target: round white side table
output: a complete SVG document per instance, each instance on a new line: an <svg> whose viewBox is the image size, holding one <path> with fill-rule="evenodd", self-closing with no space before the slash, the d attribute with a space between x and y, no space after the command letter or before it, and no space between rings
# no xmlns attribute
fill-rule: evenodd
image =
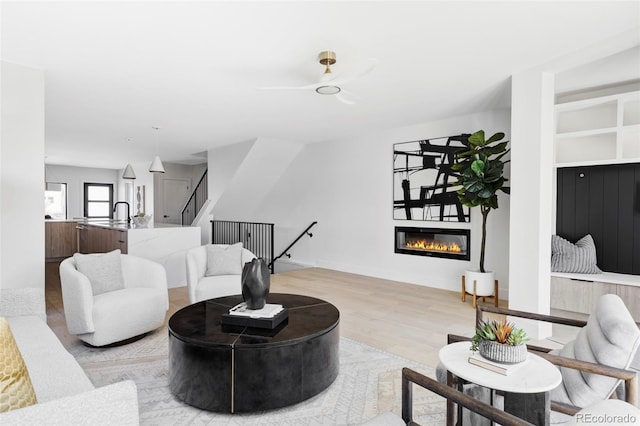
<svg viewBox="0 0 640 426"><path fill-rule="evenodd" d="M550 409L549 391L560 385L562 379L559 369L546 360L534 354L529 353L526 361L516 365L509 371L507 376L470 363L468 359L474 353L470 351L471 341L450 344L442 348L439 352L440 362L447 368L448 376L452 375L474 384L504 392L504 411L513 414L534 424L549 425ZM447 404L447 415L448 419L452 418L450 404ZM448 383L452 383L451 376Z"/></svg>

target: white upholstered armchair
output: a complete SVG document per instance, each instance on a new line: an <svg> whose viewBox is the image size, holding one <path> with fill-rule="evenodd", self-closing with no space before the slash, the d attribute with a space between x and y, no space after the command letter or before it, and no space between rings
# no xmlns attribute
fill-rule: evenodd
<svg viewBox="0 0 640 426"><path fill-rule="evenodd" d="M187 250L186 256L187 284L190 303L195 303L200 301L218 297L241 294L241 274L244 264L257 257L250 251L237 245L209 244Z"/></svg>
<svg viewBox="0 0 640 426"><path fill-rule="evenodd" d="M96 295L96 278L92 283L89 277L78 270L78 259L93 260L93 258L68 258L60 264L60 274L64 309L68 331L91 346L103 346L128 340L145 334L163 325L168 307L168 295L166 273L162 265L150 260L130 255L120 254L119 250L107 254L83 255L107 258L116 263L116 267L103 268L109 273L121 266L121 289L101 289Z"/></svg>

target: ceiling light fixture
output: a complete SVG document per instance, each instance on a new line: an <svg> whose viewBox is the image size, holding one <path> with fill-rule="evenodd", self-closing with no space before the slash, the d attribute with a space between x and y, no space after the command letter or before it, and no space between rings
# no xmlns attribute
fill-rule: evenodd
<svg viewBox="0 0 640 426"><path fill-rule="evenodd" d="M128 164L127 164L123 174L122 177L124 179L129 179L131 180L136 179L136 176L134 171L130 163Z"/></svg>
<svg viewBox="0 0 640 426"><path fill-rule="evenodd" d="M122 177L122 179L134 180L136 177L135 173L130 163L128 163L125 168ZM131 143L131 139L129 137L126 141L130 144Z"/></svg>
<svg viewBox="0 0 640 426"><path fill-rule="evenodd" d="M332 70L331 72L330 66L336 63L336 56L335 52L331 51L321 51L318 57L320 63L326 67L323 75L320 80L321 83L327 82L328 83L333 79ZM319 94L326 95L333 95L337 94L342 90L339 86L332 84L324 84L318 87L314 90Z"/></svg>
<svg viewBox="0 0 640 426"><path fill-rule="evenodd" d="M339 93L341 90L341 88L337 86L331 85L323 85L325 86L320 86L315 89L318 94L327 95L333 95Z"/></svg>
<svg viewBox="0 0 640 426"><path fill-rule="evenodd" d="M159 128L157 127L152 127L156 132L156 155L153 161L150 166L149 171L149 172L154 173L165 173L165 170L159 156L158 155L158 139L159 141L158 132Z"/></svg>

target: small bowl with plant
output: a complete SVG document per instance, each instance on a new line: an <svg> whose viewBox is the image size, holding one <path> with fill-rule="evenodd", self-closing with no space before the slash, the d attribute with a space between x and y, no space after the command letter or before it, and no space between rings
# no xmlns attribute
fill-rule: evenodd
<svg viewBox="0 0 640 426"><path fill-rule="evenodd" d="M152 215L148 215L143 212L140 212L134 216L132 216L132 220L136 227L147 227L150 221L151 221Z"/></svg>
<svg viewBox="0 0 640 426"><path fill-rule="evenodd" d="M495 362L511 364L525 361L527 356L526 342L528 338L524 330L517 327L512 323L504 319L499 321L497 320L481 321L477 328L472 340L471 351L478 352L485 358Z"/></svg>

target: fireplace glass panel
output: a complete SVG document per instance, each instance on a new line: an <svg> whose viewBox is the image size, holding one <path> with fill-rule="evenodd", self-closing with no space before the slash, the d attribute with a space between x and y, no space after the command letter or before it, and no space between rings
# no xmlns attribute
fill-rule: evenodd
<svg viewBox="0 0 640 426"><path fill-rule="evenodd" d="M438 257L465 260L470 260L470 232L466 229L413 228L400 227L396 227L395 249L395 253Z"/></svg>

